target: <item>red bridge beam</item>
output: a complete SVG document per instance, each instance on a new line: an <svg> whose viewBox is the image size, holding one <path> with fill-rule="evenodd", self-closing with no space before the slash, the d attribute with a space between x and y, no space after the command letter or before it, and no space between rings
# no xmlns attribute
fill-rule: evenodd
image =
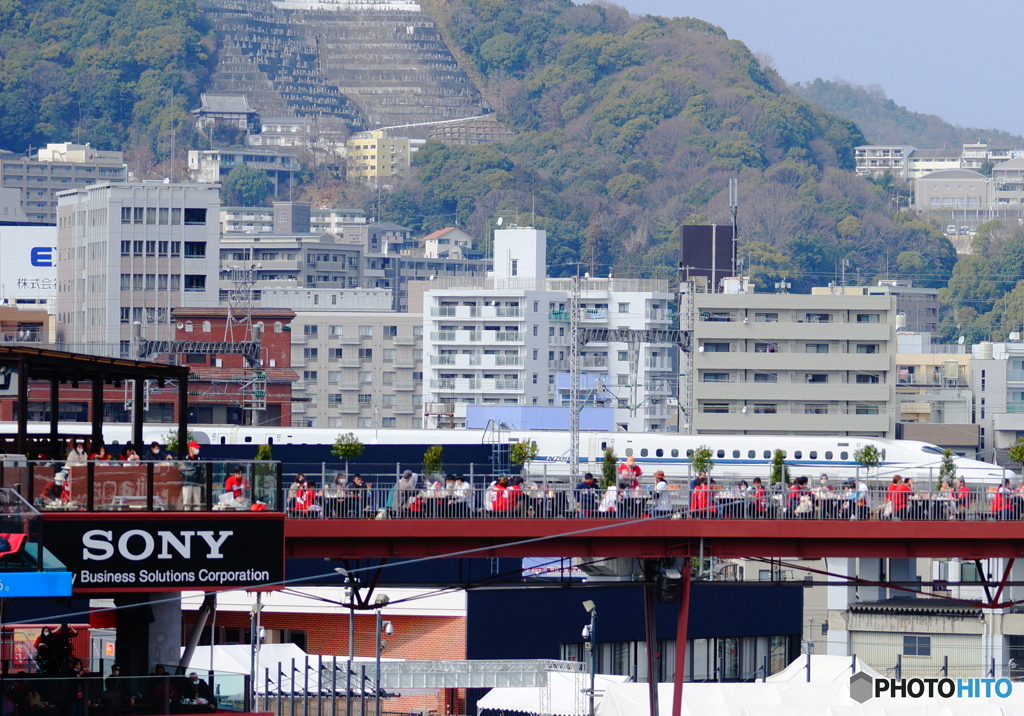
<svg viewBox="0 0 1024 716"><path fill-rule="evenodd" d="M922 522L902 521L640 520L636 521L515 519L501 520L410 519L358 520L290 519L285 524L287 557L382 558L414 558L436 556L522 557L526 556L635 557L645 558L699 556L702 538L704 555L719 557L959 557L963 558L1024 557L1024 523L1005 521L948 521Z"/></svg>

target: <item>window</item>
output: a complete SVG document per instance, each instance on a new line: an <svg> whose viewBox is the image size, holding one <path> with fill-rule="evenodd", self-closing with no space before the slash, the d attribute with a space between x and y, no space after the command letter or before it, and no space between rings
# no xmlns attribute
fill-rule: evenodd
<svg viewBox="0 0 1024 716"><path fill-rule="evenodd" d="M755 322L778 322L779 318L777 312L759 312L755 314Z"/></svg>
<svg viewBox="0 0 1024 716"><path fill-rule="evenodd" d="M357 428L372 428L372 418L366 417L357 417Z"/></svg>
<svg viewBox="0 0 1024 716"><path fill-rule="evenodd" d="M372 325L360 325L358 331L360 337L372 338L373 333L373 329Z"/></svg>
<svg viewBox="0 0 1024 716"><path fill-rule="evenodd" d="M121 207L121 224L130 224L132 216L132 207Z"/></svg>
<svg viewBox="0 0 1024 716"><path fill-rule="evenodd" d="M303 325L303 332L304 336L308 338L315 337L318 335L318 326L314 324L310 325Z"/></svg>
<svg viewBox="0 0 1024 716"><path fill-rule="evenodd" d="M204 258L206 255L206 242L196 242L186 241L184 244L184 258Z"/></svg>
<svg viewBox="0 0 1024 716"><path fill-rule="evenodd" d="M829 353L829 344L809 343L805 347L805 353Z"/></svg>
<svg viewBox="0 0 1024 716"><path fill-rule="evenodd" d="M361 361L367 361L372 360L373 352L371 348L360 348L358 356Z"/></svg>
<svg viewBox="0 0 1024 716"><path fill-rule="evenodd" d="M855 410L855 414L860 415L875 415L879 414L879 406L857 405Z"/></svg>
<svg viewBox="0 0 1024 716"><path fill-rule="evenodd" d="M856 352L859 354L875 354L879 353L879 344L857 344Z"/></svg>
<svg viewBox="0 0 1024 716"><path fill-rule="evenodd" d="M823 374L815 373L813 374L805 374L805 382L810 383L828 383L828 374Z"/></svg>
<svg viewBox="0 0 1024 716"><path fill-rule="evenodd" d="M618 305L618 313L628 313L631 305L627 302L619 302Z"/></svg>
<svg viewBox="0 0 1024 716"><path fill-rule="evenodd" d="M703 375L703 382L729 382L730 377L728 373L717 373L705 372Z"/></svg>
<svg viewBox="0 0 1024 716"><path fill-rule="evenodd" d="M705 413L729 413L729 405L726 403L705 403L702 412Z"/></svg>
<svg viewBox="0 0 1024 716"><path fill-rule="evenodd" d="M753 412L756 414L777 414L777 404L759 403L755 403L753 406Z"/></svg>
<svg viewBox="0 0 1024 716"><path fill-rule="evenodd" d="M804 414L828 414L828 404L805 404Z"/></svg>
<svg viewBox="0 0 1024 716"><path fill-rule="evenodd" d="M396 380L397 373L393 371L384 371L382 374L382 384L385 386L390 386L394 384Z"/></svg>
<svg viewBox="0 0 1024 716"><path fill-rule="evenodd" d="M856 314L856 322L861 323L877 323L881 320L879 314Z"/></svg>
<svg viewBox="0 0 1024 716"><path fill-rule="evenodd" d="M856 383L863 384L876 384L880 382L880 377L876 374L858 374L856 377Z"/></svg>
<svg viewBox="0 0 1024 716"><path fill-rule="evenodd" d="M828 460L832 460L833 458L833 452L831 451L826 451L825 454L825 459Z"/></svg>
<svg viewBox="0 0 1024 716"><path fill-rule="evenodd" d="M383 349L383 363L393 363L397 357L397 349L389 349L385 348L387 349Z"/></svg>
<svg viewBox="0 0 1024 716"><path fill-rule="evenodd" d="M358 371L358 379L359 383L364 384L371 384L373 380L373 371Z"/></svg>
<svg viewBox="0 0 1024 716"><path fill-rule="evenodd" d="M307 347L303 349L304 359L310 361L318 361L318 349L314 347Z"/></svg>
<svg viewBox="0 0 1024 716"><path fill-rule="evenodd" d="M779 352L779 348L777 344L773 343L757 342L754 345L754 353L774 353Z"/></svg>
<svg viewBox="0 0 1024 716"><path fill-rule="evenodd" d="M755 373L754 378L754 382L759 383L777 383L777 374L773 373Z"/></svg>
<svg viewBox="0 0 1024 716"><path fill-rule="evenodd" d="M372 404L372 394L358 394L357 403L361 406L368 406Z"/></svg>
<svg viewBox="0 0 1024 716"><path fill-rule="evenodd" d="M966 583L979 583L983 581L979 572L976 564L972 562L961 562L961 574L960 581Z"/></svg>
<svg viewBox="0 0 1024 716"><path fill-rule="evenodd" d="M184 225L206 225L206 220L207 210L204 208L184 208Z"/></svg>
<svg viewBox="0 0 1024 716"><path fill-rule="evenodd" d="M303 381L311 381L315 382L317 379L317 371L314 370L310 371L303 371Z"/></svg>
<svg viewBox="0 0 1024 716"><path fill-rule="evenodd" d="M726 342L705 342L702 346L704 352L730 352L730 344Z"/></svg>
<svg viewBox="0 0 1024 716"><path fill-rule="evenodd" d="M510 276L518 276L518 259L512 259L511 263Z"/></svg>
<svg viewBox="0 0 1024 716"><path fill-rule="evenodd" d="M806 316L806 322L811 323L824 323L831 322L831 314L825 313L807 313Z"/></svg>
<svg viewBox="0 0 1024 716"><path fill-rule="evenodd" d="M336 384L341 382L342 378L342 371L328 371L328 382L331 384Z"/></svg>
<svg viewBox="0 0 1024 716"><path fill-rule="evenodd" d="M903 656L914 656L931 657L931 636L903 635Z"/></svg>
<svg viewBox="0 0 1024 716"><path fill-rule="evenodd" d="M210 333L212 328L212 323L209 321L204 321L202 325L202 331L205 333Z"/></svg>
<svg viewBox="0 0 1024 716"><path fill-rule="evenodd" d="M385 417L381 419L381 427L386 429L387 428L397 428L397 418L393 417Z"/></svg>
<svg viewBox="0 0 1024 716"><path fill-rule="evenodd" d="M343 405L343 394L340 393L328 394L328 405Z"/></svg>
<svg viewBox="0 0 1024 716"><path fill-rule="evenodd" d="M184 290L187 292L202 292L206 290L206 275L185 275L184 280Z"/></svg>

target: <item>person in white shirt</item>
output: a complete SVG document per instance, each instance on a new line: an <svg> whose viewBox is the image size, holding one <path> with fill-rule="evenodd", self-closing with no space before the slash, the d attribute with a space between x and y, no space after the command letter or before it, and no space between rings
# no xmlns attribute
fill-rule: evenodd
<svg viewBox="0 0 1024 716"><path fill-rule="evenodd" d="M655 482L653 490L653 513L656 515L662 515L671 512L671 507L669 503L668 487L664 472L660 469L654 472L654 478Z"/></svg>

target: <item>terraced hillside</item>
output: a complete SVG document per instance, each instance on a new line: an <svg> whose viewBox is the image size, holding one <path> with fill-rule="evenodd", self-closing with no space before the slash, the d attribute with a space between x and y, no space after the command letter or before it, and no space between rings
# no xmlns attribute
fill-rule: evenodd
<svg viewBox="0 0 1024 716"><path fill-rule="evenodd" d="M213 23L218 39L217 63L207 93L245 93L254 107L264 114L309 116L324 115L341 117L355 129L472 117L486 112L482 96L447 48L429 15L409 9L374 9L372 4L349 5L335 2L273 3L268 0L202 0L199 5Z"/></svg>

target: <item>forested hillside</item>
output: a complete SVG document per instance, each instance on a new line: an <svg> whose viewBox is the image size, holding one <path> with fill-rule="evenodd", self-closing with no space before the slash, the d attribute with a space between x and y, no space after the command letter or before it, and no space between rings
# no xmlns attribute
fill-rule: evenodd
<svg viewBox="0 0 1024 716"><path fill-rule="evenodd" d="M827 81L819 78L811 82L794 84L793 90L799 96L816 104L826 110L856 123L870 144L908 144L920 149L957 149L964 144L982 141L999 146L1024 147L1024 138L1001 130L962 127L949 124L936 115L914 112L888 98L882 88L877 86L864 87L840 80Z"/></svg>
<svg viewBox="0 0 1024 716"><path fill-rule="evenodd" d="M799 289L833 280L838 260L849 258L854 278L911 276L927 285L943 285L956 259L951 245L935 228L897 213L897 196L890 186L871 184L852 175L853 147L865 141L855 125L793 95L775 71L762 67L745 46L716 27L696 19L634 18L613 5L573 5L569 0L436 0L425 4L445 32L450 45L471 65L490 102L520 134L506 145L458 149L429 144L417 156L418 174L384 200L384 217L425 230L451 224L455 218L474 235L485 236L492 217L511 208L537 212L536 224L548 230L554 244L548 255L553 274L571 273L577 260L591 272L621 275L674 276L678 225L684 222L728 221L727 179L739 177L742 254L749 270L764 286L786 274Z"/></svg>
<svg viewBox="0 0 1024 716"><path fill-rule="evenodd" d="M140 165L153 164L189 142L192 134L189 110L198 106L198 95L203 90L215 41L193 0L0 0L0 149L21 152L51 141L87 141L103 149L135 149Z"/></svg>

